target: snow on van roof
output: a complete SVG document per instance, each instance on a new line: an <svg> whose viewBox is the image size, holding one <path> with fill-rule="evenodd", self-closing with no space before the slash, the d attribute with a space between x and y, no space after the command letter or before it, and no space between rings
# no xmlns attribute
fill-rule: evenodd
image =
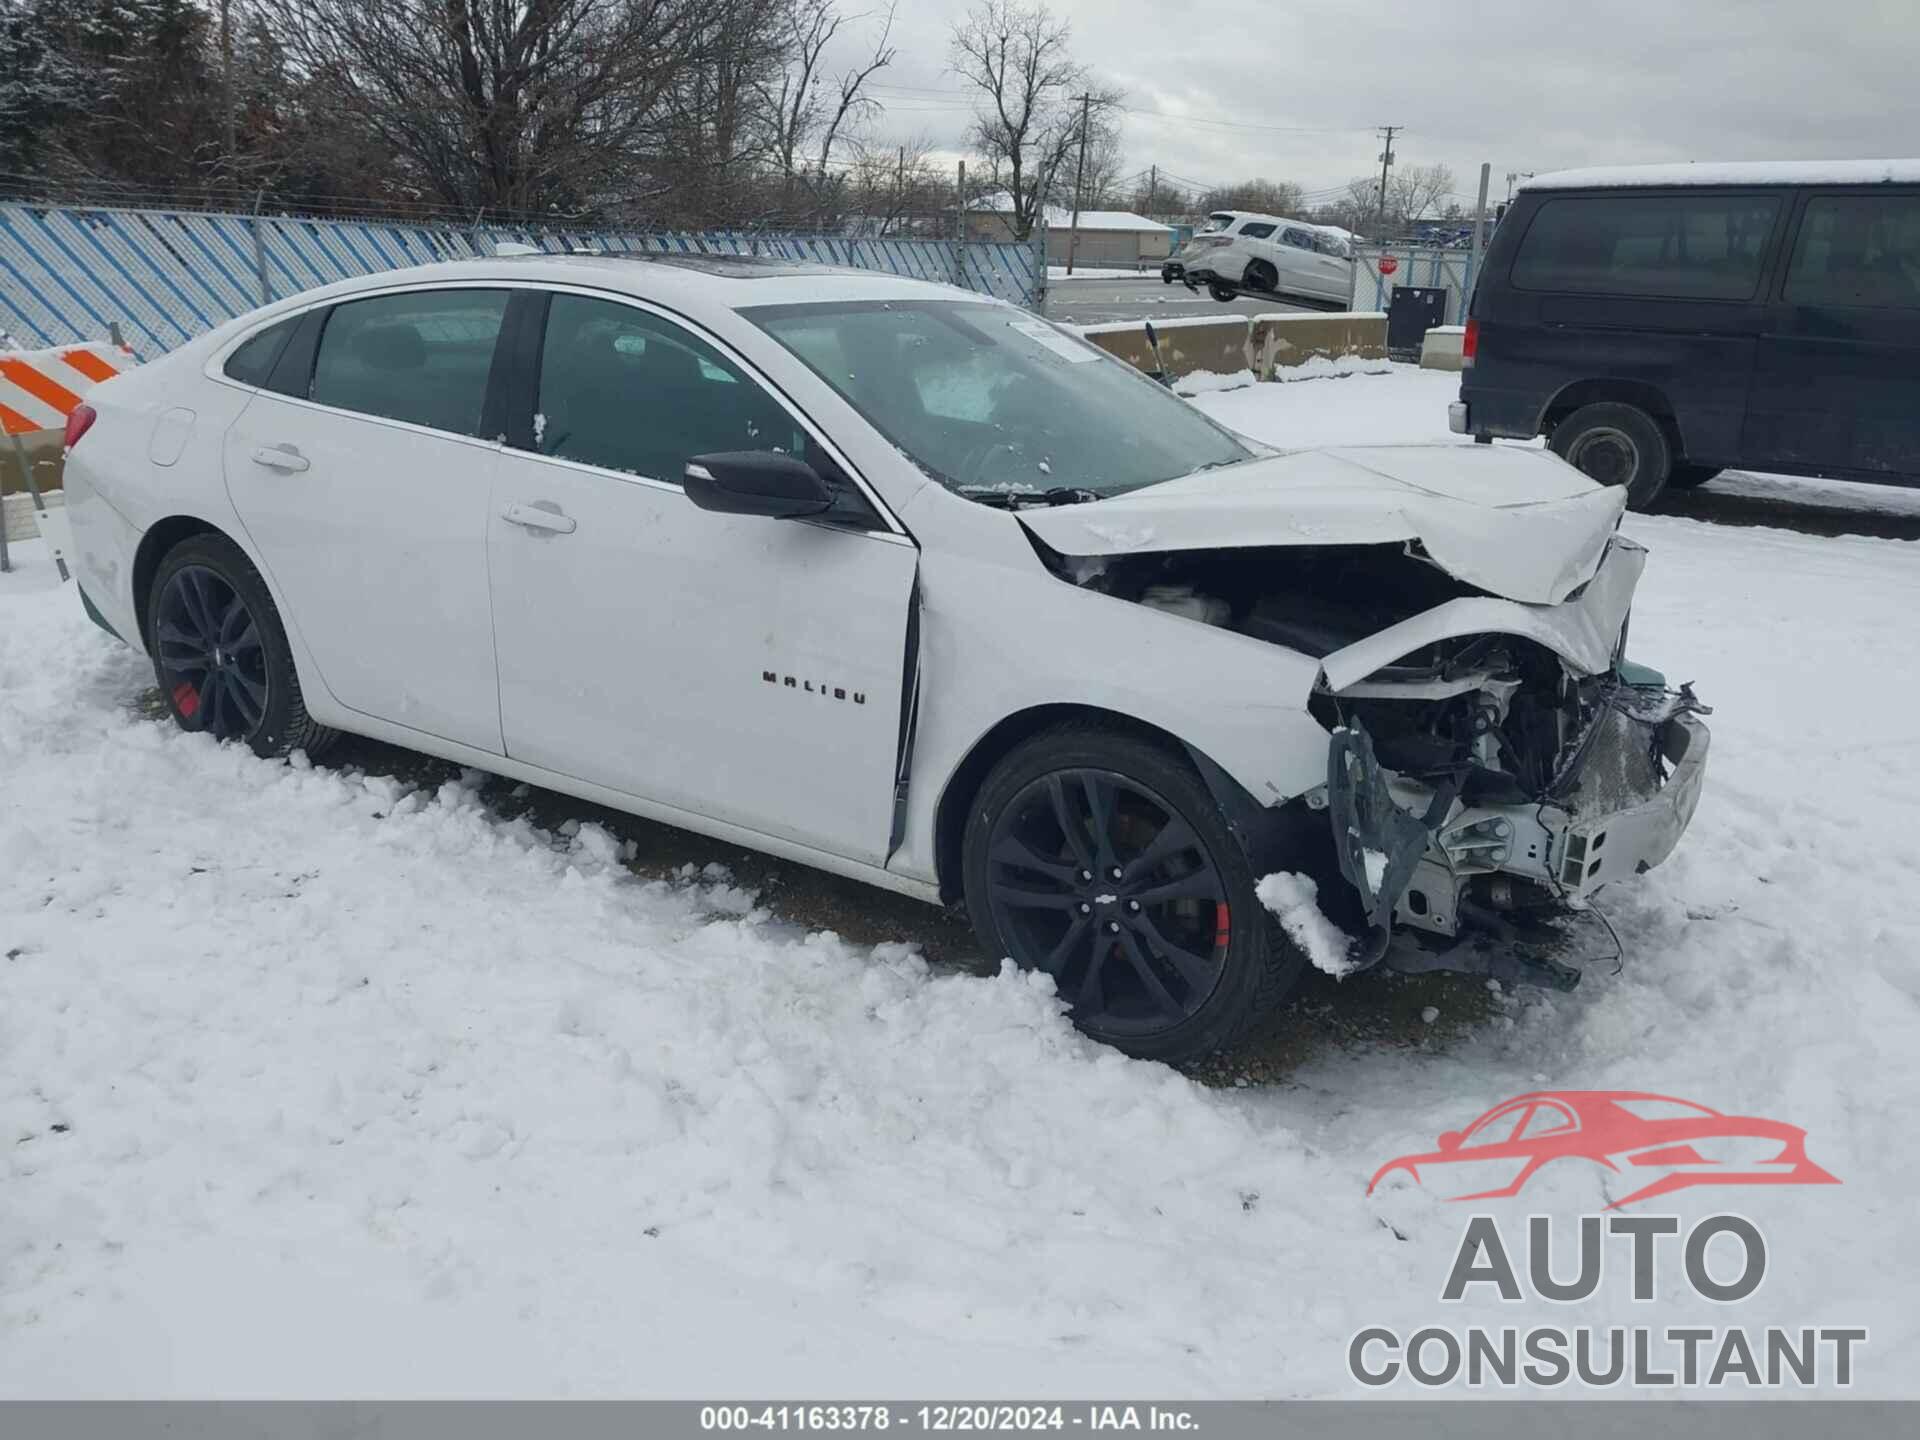
<svg viewBox="0 0 1920 1440"><path fill-rule="evenodd" d="M1873 160L1679 163L1573 169L1535 176L1521 183L1520 190L1572 189L1688 185L1770 185L1920 183L1920 159L1881 159Z"/></svg>

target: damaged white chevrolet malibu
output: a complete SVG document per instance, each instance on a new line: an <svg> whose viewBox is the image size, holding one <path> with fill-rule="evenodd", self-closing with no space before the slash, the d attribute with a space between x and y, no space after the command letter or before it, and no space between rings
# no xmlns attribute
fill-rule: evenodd
<svg viewBox="0 0 1920 1440"><path fill-rule="evenodd" d="M1049 972L1084 1030L1133 1054L1179 1061L1220 1047L1287 995L1337 923L1347 936L1330 962L1476 969L1569 984L1547 917L1665 858L1695 809L1709 738L1690 694L1625 659L1628 610L1645 552L1615 532L1625 497L1538 451L1442 446L1275 453L1235 436L1129 367L1024 312L975 294L886 276L730 259L553 256L462 262L371 276L275 303L99 387L69 424L66 480L83 600L99 623L148 655L177 723L273 755L321 752L340 730L376 737L967 910L989 952ZM1262 876L1311 878L1322 915L1283 925L1255 897Z"/></svg>

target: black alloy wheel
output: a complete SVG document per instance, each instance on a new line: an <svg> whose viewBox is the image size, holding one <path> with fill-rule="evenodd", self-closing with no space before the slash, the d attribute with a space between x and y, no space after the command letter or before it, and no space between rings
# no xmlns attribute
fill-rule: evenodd
<svg viewBox="0 0 1920 1440"><path fill-rule="evenodd" d="M174 719L185 730L208 733L220 741L242 741L263 757L284 756L299 748L315 759L338 738L337 732L313 721L307 712L286 633L265 582L243 550L226 537L210 530L182 540L162 557L148 592L145 633L160 693Z"/></svg>
<svg viewBox="0 0 1920 1440"><path fill-rule="evenodd" d="M173 570L161 592L154 622L155 650L163 690L182 719L222 740L251 738L265 718L269 697L269 679L259 627L236 589L220 574L202 565L188 564Z"/></svg>
<svg viewBox="0 0 1920 1440"><path fill-rule="evenodd" d="M1231 917L1224 882L1198 836L1165 800L1142 785L1112 771L1073 769L1052 772L1029 783L1001 813L990 840L990 902L998 930L1054 978L1083 1027L1111 1034L1142 1033L1171 1027L1195 1013L1218 984L1231 931Z"/></svg>
<svg viewBox="0 0 1920 1440"><path fill-rule="evenodd" d="M1075 1026L1134 1055L1171 1061L1192 1059L1228 1044L1290 989L1306 962L1255 898L1252 866L1193 767L1184 756L1142 736L1071 723L1037 736L1005 757L980 787L965 841L965 890L974 925L990 952L1051 976Z"/></svg>

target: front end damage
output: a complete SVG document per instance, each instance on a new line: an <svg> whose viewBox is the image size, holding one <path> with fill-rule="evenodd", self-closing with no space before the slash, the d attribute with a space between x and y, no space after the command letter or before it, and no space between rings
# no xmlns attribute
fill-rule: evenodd
<svg viewBox="0 0 1920 1440"><path fill-rule="evenodd" d="M1281 808L1322 812L1316 824L1284 828L1331 840L1331 862L1303 860L1294 851L1254 859L1319 874L1322 909L1352 937L1351 961L1411 971L1446 969L1569 989L1581 972L1567 962L1600 936L1589 926L1567 924L1605 884L1650 870L1672 851L1698 803L1710 738L1693 693L1625 659L1627 618L1646 552L1613 530L1613 517L1579 496L1481 520L1433 506L1399 536L1341 544L1328 525L1280 544L1203 545L1173 550L1114 547L1085 558L1095 534L1054 521L1041 558L1071 583L1283 646L1320 662L1306 707L1328 732L1327 781ZM1512 525L1511 544L1472 545L1472 536Z"/></svg>
<svg viewBox="0 0 1920 1440"><path fill-rule="evenodd" d="M1497 637L1477 637L1482 643L1469 688L1455 688L1446 660L1413 675L1368 681L1366 699L1322 691L1315 703L1335 714L1327 786L1308 801L1326 808L1339 872L1357 894L1367 933L1354 942L1354 960L1410 971L1453 970L1567 989L1581 974L1562 960L1571 939L1551 920L1556 912L1583 910L1601 886L1659 865L1672 851L1697 806L1710 739L1693 695L1623 663L1598 676L1577 676L1549 657L1517 655ZM1389 949L1395 927L1426 943Z"/></svg>

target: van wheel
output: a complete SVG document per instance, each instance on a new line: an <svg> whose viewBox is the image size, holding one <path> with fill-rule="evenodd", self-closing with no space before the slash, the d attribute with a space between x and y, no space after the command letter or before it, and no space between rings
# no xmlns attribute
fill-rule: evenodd
<svg viewBox="0 0 1920 1440"><path fill-rule="evenodd" d="M1722 467L1684 464L1677 464L1672 467L1667 483L1669 488L1678 489L1690 489L1705 483L1722 473Z"/></svg>
<svg viewBox="0 0 1920 1440"><path fill-rule="evenodd" d="M1039 734L1005 756L988 776L972 806L963 849L964 890L970 918L988 954L1048 973L1082 1031L1131 1055L1171 1062L1193 1060L1232 1043L1295 987L1307 962L1256 898L1252 866L1188 758L1143 736L1078 721Z"/></svg>
<svg viewBox="0 0 1920 1440"><path fill-rule="evenodd" d="M1634 406L1604 401L1579 408L1556 425L1550 443L1553 451L1600 484L1624 487L1631 509L1643 510L1653 503L1665 488L1672 466L1672 452L1664 430L1652 417Z"/></svg>

